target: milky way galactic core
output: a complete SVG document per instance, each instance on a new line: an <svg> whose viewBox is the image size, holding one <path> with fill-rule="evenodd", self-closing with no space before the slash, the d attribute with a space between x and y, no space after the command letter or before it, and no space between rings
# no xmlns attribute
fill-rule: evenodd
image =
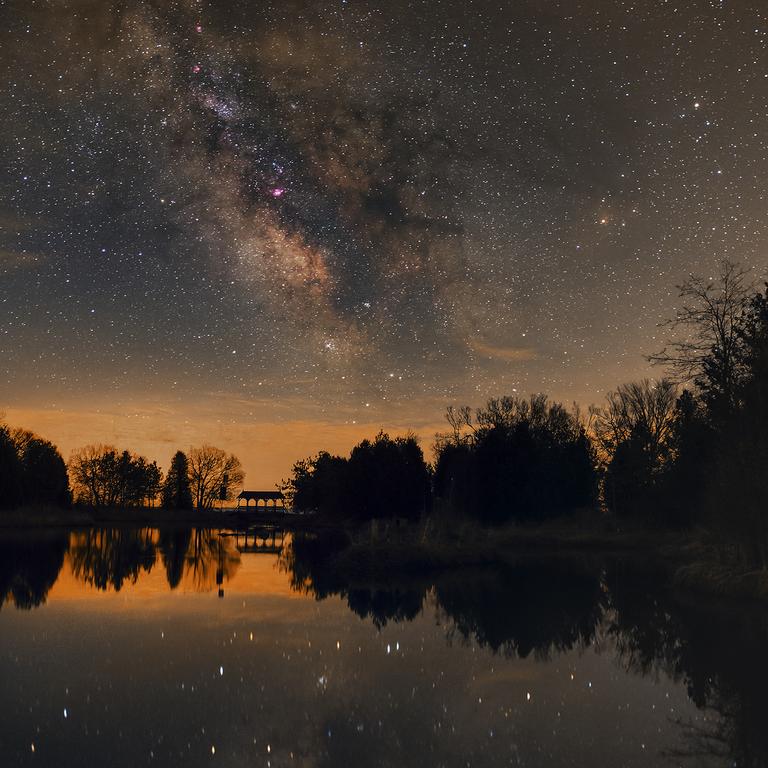
<svg viewBox="0 0 768 768"><path fill-rule="evenodd" d="M435 418L448 402L478 403L490 395L545 391L564 401L597 402L616 384L651 371L643 356L663 345L658 323L675 312L676 286L690 273L715 274L718 260L729 256L763 276L768 259L768 131L768 10L762 2L694 0L679 7L660 0L568 2L300 2L11 0L0 5L0 55L6 75L0 91L0 317L2 407L42 408L86 397L95 402L142 398L272 404L276 415L351 422Z"/></svg>

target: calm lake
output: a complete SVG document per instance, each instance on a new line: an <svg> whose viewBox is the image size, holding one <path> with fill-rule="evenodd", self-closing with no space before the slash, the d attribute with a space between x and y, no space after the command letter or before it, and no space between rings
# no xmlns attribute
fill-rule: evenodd
<svg viewBox="0 0 768 768"><path fill-rule="evenodd" d="M0 764L4 766L477 766L534 766L765 765L768 761L768 617L753 607L725 610L674 597L663 574L629 558L525 559L505 569L473 569L415 578L344 579L329 566L329 544L312 538L246 537L226 531L127 529L0 534Z"/></svg>

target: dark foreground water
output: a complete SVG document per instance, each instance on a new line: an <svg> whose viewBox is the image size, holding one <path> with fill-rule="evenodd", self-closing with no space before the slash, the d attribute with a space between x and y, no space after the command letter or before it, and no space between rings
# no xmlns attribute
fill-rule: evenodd
<svg viewBox="0 0 768 768"><path fill-rule="evenodd" d="M290 544L211 531L101 531L0 536L0 766L503 766L765 765L768 761L768 648L765 616L753 608L726 611L674 600L662 576L640 562L594 558L526 560L503 570L471 570L420 578L345 578L328 565L333 543L301 538Z"/></svg>

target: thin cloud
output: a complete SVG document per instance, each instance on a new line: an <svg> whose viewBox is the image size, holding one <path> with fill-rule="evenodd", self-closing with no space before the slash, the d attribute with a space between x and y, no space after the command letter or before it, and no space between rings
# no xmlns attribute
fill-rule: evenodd
<svg viewBox="0 0 768 768"><path fill-rule="evenodd" d="M475 340L471 340L469 346L477 354L492 359L500 360L508 362L515 362L528 361L536 359L538 355L537 351L531 347L523 347L494 345Z"/></svg>
<svg viewBox="0 0 768 768"><path fill-rule="evenodd" d="M6 249L0 249L0 271L7 272L18 269L31 268L41 263L46 258L42 254L17 251Z"/></svg>

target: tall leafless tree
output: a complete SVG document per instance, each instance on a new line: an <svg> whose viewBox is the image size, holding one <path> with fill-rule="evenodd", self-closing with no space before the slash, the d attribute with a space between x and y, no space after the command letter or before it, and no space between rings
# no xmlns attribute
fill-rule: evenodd
<svg viewBox="0 0 768 768"><path fill-rule="evenodd" d="M755 286L747 279L748 271L726 258L720 264L718 277L714 279L692 276L678 288L683 304L674 317L663 325L673 330L674 336L661 351L649 356L650 363L666 366L671 377L679 383L692 382L704 396L709 406L723 406L727 409L734 407L741 366L741 344L740 327Z"/></svg>
<svg viewBox="0 0 768 768"><path fill-rule="evenodd" d="M656 382L646 379L641 381L621 385L607 395L605 407L591 409L593 433L603 458L610 458L621 444L631 439L640 439L654 466L661 462L669 444L674 424L677 385L669 379L662 379Z"/></svg>
<svg viewBox="0 0 768 768"><path fill-rule="evenodd" d="M217 500L232 500L237 489L243 485L244 473L239 459L233 455L213 446L205 444L201 447L191 449L189 453L189 478L196 509L211 509Z"/></svg>

